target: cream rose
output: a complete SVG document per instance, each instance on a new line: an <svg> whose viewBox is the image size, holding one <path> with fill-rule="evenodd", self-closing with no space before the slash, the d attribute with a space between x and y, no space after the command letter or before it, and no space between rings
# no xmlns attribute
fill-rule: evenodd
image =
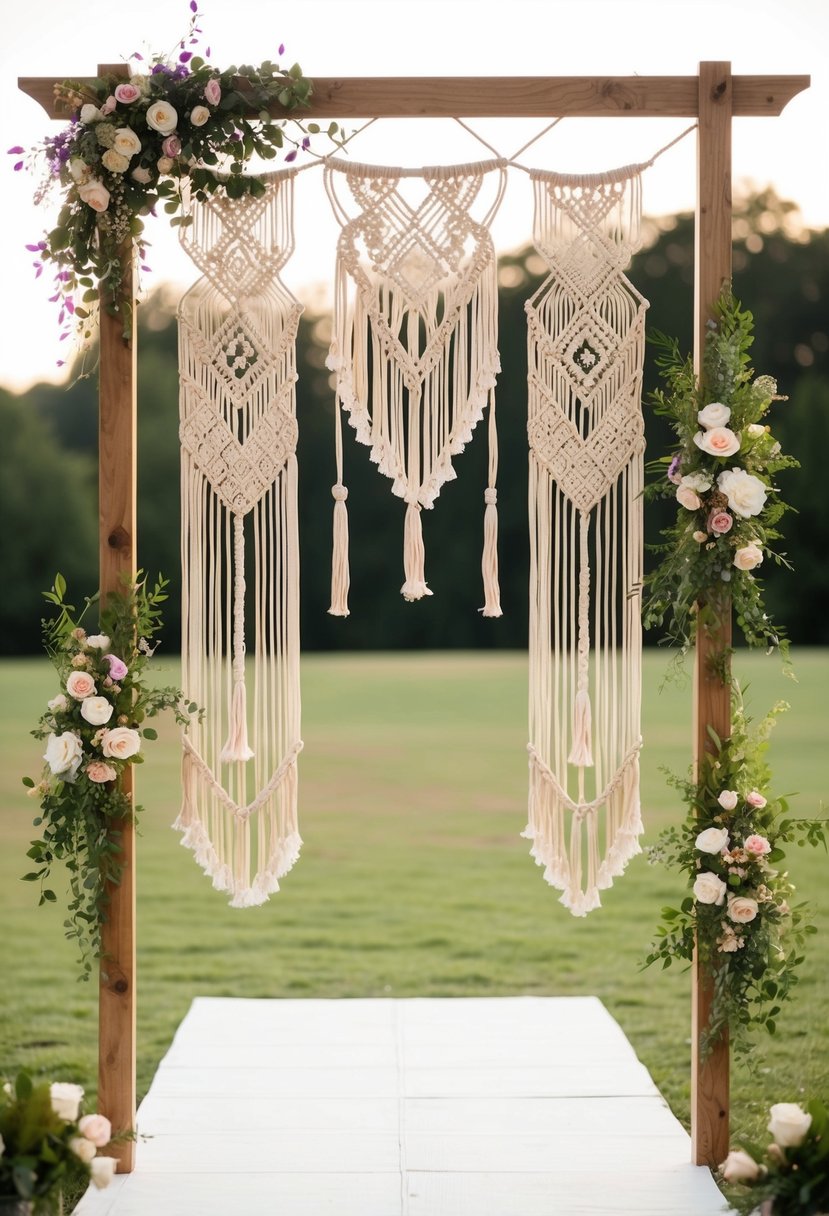
<svg viewBox="0 0 829 1216"><path fill-rule="evenodd" d="M110 1120L104 1116L96 1113L83 1116L79 1121L79 1132L98 1149L107 1145L112 1137L112 1128Z"/></svg>
<svg viewBox="0 0 829 1216"><path fill-rule="evenodd" d="M147 124L162 135L169 135L175 130L178 120L178 115L174 107L167 102L162 100L151 103L146 112Z"/></svg>
<svg viewBox="0 0 829 1216"><path fill-rule="evenodd" d="M76 184L80 185L87 181L89 176L89 167L81 158L75 157L69 161L69 169L71 177Z"/></svg>
<svg viewBox="0 0 829 1216"><path fill-rule="evenodd" d="M163 175L169 173L173 167L173 160L168 157L162 157L157 160L157 169L159 173Z"/></svg>
<svg viewBox="0 0 829 1216"><path fill-rule="evenodd" d="M102 761L93 761L86 767L85 772L89 780L97 784L103 784L115 780L117 776L116 770L110 765Z"/></svg>
<svg viewBox="0 0 829 1216"><path fill-rule="evenodd" d="M725 810L730 811L735 809L739 800L737 792L732 790L725 790L720 793L717 800L720 806Z"/></svg>
<svg viewBox="0 0 829 1216"><path fill-rule="evenodd" d="M115 1174L117 1166L117 1159L112 1157L96 1156L92 1161L90 1165L91 1179L96 1188L103 1189L109 1185Z"/></svg>
<svg viewBox="0 0 829 1216"><path fill-rule="evenodd" d="M700 904L721 906L724 902L727 888L726 883L713 873L709 871L704 871L698 875L693 888L694 896Z"/></svg>
<svg viewBox="0 0 829 1216"><path fill-rule="evenodd" d="M116 129L112 147L123 156L129 159L133 156L141 152L142 146L141 141L137 134L129 126Z"/></svg>
<svg viewBox="0 0 829 1216"><path fill-rule="evenodd" d="M752 834L745 839L744 843L744 847L747 852L757 857L764 856L768 854L771 850L771 845L767 838L759 834Z"/></svg>
<svg viewBox="0 0 829 1216"><path fill-rule="evenodd" d="M69 676L67 680L67 691L75 700L82 700L96 693L96 686L93 677L87 671L81 670L75 670Z"/></svg>
<svg viewBox="0 0 829 1216"><path fill-rule="evenodd" d="M761 1168L750 1155L741 1150L731 1150L726 1159L719 1167L724 1180L729 1183L750 1183L755 1181L760 1177L762 1172Z"/></svg>
<svg viewBox="0 0 829 1216"><path fill-rule="evenodd" d="M138 731L123 726L119 726L104 732L101 743L101 750L105 756L123 760L131 757L139 752L141 740Z"/></svg>
<svg viewBox="0 0 829 1216"><path fill-rule="evenodd" d="M101 159L104 166L111 173L121 174L125 172L129 166L129 159L111 147L105 151Z"/></svg>
<svg viewBox="0 0 829 1216"><path fill-rule="evenodd" d="M758 911L758 904L756 900L743 896L736 896L728 901L727 914L732 921L741 924L749 923L756 918Z"/></svg>
<svg viewBox="0 0 829 1216"><path fill-rule="evenodd" d="M65 732L59 735L52 733L47 736L46 750L43 757L54 775L75 775L82 759L82 745L79 736L74 732Z"/></svg>
<svg viewBox="0 0 829 1216"><path fill-rule="evenodd" d="M692 534L692 538L696 543L701 544L705 542L708 538L708 535L705 531L697 530Z"/></svg>
<svg viewBox="0 0 829 1216"><path fill-rule="evenodd" d="M763 509L767 495L766 487L760 479L739 468L722 471L717 480L718 488L727 498L729 508L736 514L743 518L748 518L759 514Z"/></svg>
<svg viewBox="0 0 829 1216"><path fill-rule="evenodd" d="M728 847L729 841L729 832L727 828L719 828L711 827L698 834L695 841L695 847L698 851L713 855L718 854Z"/></svg>
<svg viewBox="0 0 829 1216"><path fill-rule="evenodd" d="M78 1118L80 1103L84 1095L84 1089L77 1084L56 1082L50 1085L50 1096L52 1109L58 1117L68 1122L75 1122Z"/></svg>
<svg viewBox="0 0 829 1216"><path fill-rule="evenodd" d="M199 105L194 107L189 116L191 125L196 127L200 127L206 124L210 117L210 112L207 107Z"/></svg>
<svg viewBox="0 0 829 1216"><path fill-rule="evenodd" d="M726 427L731 415L730 408L719 402L711 402L698 412L697 418L700 425L706 430Z"/></svg>
<svg viewBox="0 0 829 1216"><path fill-rule="evenodd" d="M93 696L83 700L81 704L81 715L90 724L96 726L105 725L111 718L113 711L113 706L105 697Z"/></svg>
<svg viewBox="0 0 829 1216"><path fill-rule="evenodd" d="M721 426L697 432L693 438L696 445L700 450L712 456L724 458L734 455L740 449L740 439L735 433L726 427Z"/></svg>
<svg viewBox="0 0 829 1216"><path fill-rule="evenodd" d="M688 510L695 511L701 507L701 500L695 490L688 486L680 483L676 492L676 498L680 505Z"/></svg>
<svg viewBox="0 0 829 1216"><path fill-rule="evenodd" d="M91 179L85 183L79 186L78 192L80 199L95 211L101 213L107 210L111 196L103 183L96 179Z"/></svg>
<svg viewBox="0 0 829 1216"><path fill-rule="evenodd" d="M733 564L737 569L744 571L749 571L754 569L762 563L763 559L763 555L762 551L758 545L753 542L748 545L737 549L734 555Z"/></svg>
<svg viewBox="0 0 829 1216"><path fill-rule="evenodd" d="M770 1119L767 1126L776 1144L782 1148L796 1147L802 1144L808 1132L812 1122L812 1116L801 1108L798 1104L790 1103L780 1103L770 1106Z"/></svg>
<svg viewBox="0 0 829 1216"><path fill-rule="evenodd" d="M105 653L109 649L111 642L109 636L102 634L96 635L89 635L86 640L87 648L98 649Z"/></svg>
<svg viewBox="0 0 829 1216"><path fill-rule="evenodd" d="M102 119L103 115L100 109L92 103L86 103L81 108L79 116L81 124L88 125Z"/></svg>
<svg viewBox="0 0 829 1216"><path fill-rule="evenodd" d="M91 1163L97 1152L95 1144L83 1136L71 1138L68 1143L69 1148L80 1160L89 1165Z"/></svg>

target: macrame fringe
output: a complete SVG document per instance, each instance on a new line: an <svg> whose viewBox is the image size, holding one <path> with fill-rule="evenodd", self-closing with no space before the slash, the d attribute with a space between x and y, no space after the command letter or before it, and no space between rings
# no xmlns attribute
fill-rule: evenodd
<svg viewBox="0 0 829 1216"><path fill-rule="evenodd" d="M425 577L425 551L422 532L421 511L419 504L410 502L407 507L404 529L404 570L405 580L401 588L402 597L408 602L416 601L433 594L426 584Z"/></svg>
<svg viewBox="0 0 829 1216"><path fill-rule="evenodd" d="M332 573L331 578L331 603L328 611L331 616L345 617L349 616L348 597L350 585L348 516L346 504L348 491L345 486L338 484L332 487L332 494L334 498L333 521Z"/></svg>

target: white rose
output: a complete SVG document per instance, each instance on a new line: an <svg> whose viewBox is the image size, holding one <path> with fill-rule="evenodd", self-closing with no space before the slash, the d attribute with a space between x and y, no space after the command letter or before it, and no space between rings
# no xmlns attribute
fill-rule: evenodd
<svg viewBox="0 0 829 1216"><path fill-rule="evenodd" d="M129 166L129 162L128 158L124 156L113 148L109 148L104 153L101 159L104 166L109 172L119 174L124 173Z"/></svg>
<svg viewBox="0 0 829 1216"><path fill-rule="evenodd" d="M101 120L103 116L99 108L91 103L86 103L81 108L79 117L82 124L88 125L94 122Z"/></svg>
<svg viewBox="0 0 829 1216"><path fill-rule="evenodd" d="M700 508L701 504L701 500L695 490L686 485L681 484L677 487L676 498L680 505L688 510L694 511Z"/></svg>
<svg viewBox="0 0 829 1216"><path fill-rule="evenodd" d="M711 489L713 483L711 478L705 473L700 472L686 475L682 477L679 484L686 486L698 493L704 493Z"/></svg>
<svg viewBox="0 0 829 1216"><path fill-rule="evenodd" d="M726 883L713 873L709 871L704 871L698 875L693 888L694 895L699 903L718 906L724 904L727 887Z"/></svg>
<svg viewBox="0 0 829 1216"><path fill-rule="evenodd" d="M159 174L163 175L169 173L173 167L173 160L168 157L162 157L157 160L157 167Z"/></svg>
<svg viewBox="0 0 829 1216"><path fill-rule="evenodd" d="M107 210L110 199L110 195L104 184L96 179L91 179L79 186L78 192L80 199L97 212L101 213Z"/></svg>
<svg viewBox="0 0 829 1216"><path fill-rule="evenodd" d="M151 104L146 111L146 118L149 126L163 135L171 134L175 130L178 120L178 115L174 107L167 102L160 100Z"/></svg>
<svg viewBox="0 0 829 1216"><path fill-rule="evenodd" d="M93 677L88 672L81 670L75 670L68 676L66 687L69 694L76 700L81 700L97 692Z"/></svg>
<svg viewBox="0 0 829 1216"><path fill-rule="evenodd" d="M116 129L112 147L123 156L129 159L133 156L141 152L142 148L141 140L135 132L129 126Z"/></svg>
<svg viewBox="0 0 829 1216"><path fill-rule="evenodd" d="M730 811L736 808L738 801L738 795L736 791L729 790L725 790L720 793L717 800L720 806L725 810Z"/></svg>
<svg viewBox="0 0 829 1216"><path fill-rule="evenodd" d="M763 559L763 555L762 551L758 545L753 542L748 545L737 549L734 555L733 562L734 566L743 571L749 571L754 569L762 563Z"/></svg>
<svg viewBox="0 0 829 1216"><path fill-rule="evenodd" d="M51 732L47 738L46 750L43 756L53 774L58 775L72 774L76 773L82 759L82 745L79 736L73 732L64 732L58 736Z"/></svg>
<svg viewBox="0 0 829 1216"><path fill-rule="evenodd" d="M719 426L695 433L693 439L695 444L701 451L716 457L730 457L740 450L740 438L728 428L723 426Z"/></svg>
<svg viewBox="0 0 829 1216"><path fill-rule="evenodd" d="M729 831L725 828L710 827L699 834L695 841L695 847L698 851L713 855L719 853L729 845Z"/></svg>
<svg viewBox="0 0 829 1216"><path fill-rule="evenodd" d="M109 636L102 634L90 635L86 638L86 645L88 649L98 649L104 652L108 651L111 644Z"/></svg>
<svg viewBox="0 0 829 1216"><path fill-rule="evenodd" d="M758 902L750 897L738 896L729 900L728 905L727 914L733 922L741 924L752 922L756 918L758 911Z"/></svg>
<svg viewBox="0 0 829 1216"><path fill-rule="evenodd" d="M92 725L100 727L109 721L113 712L113 706L105 697L96 696L87 698L81 702L81 716Z"/></svg>
<svg viewBox="0 0 829 1216"><path fill-rule="evenodd" d="M102 1189L108 1186L115 1174L117 1166L117 1159L112 1157L96 1156L91 1163L90 1167L92 1183L98 1188Z"/></svg>
<svg viewBox="0 0 829 1216"><path fill-rule="evenodd" d="M726 1159L719 1167L724 1180L729 1183L748 1183L756 1181L761 1175L761 1168L750 1155L741 1150L731 1150Z"/></svg>
<svg viewBox="0 0 829 1216"><path fill-rule="evenodd" d="M88 165L80 158L74 156L69 163L69 170L73 180L77 184L82 184L88 179L89 173Z"/></svg>
<svg viewBox="0 0 829 1216"><path fill-rule="evenodd" d="M698 412L698 422L705 430L725 427L730 419L731 413L730 408L719 402L711 402Z"/></svg>
<svg viewBox="0 0 829 1216"><path fill-rule="evenodd" d="M149 184L152 179L152 174L148 169L140 165L131 171L131 178L143 185Z"/></svg>
<svg viewBox="0 0 829 1216"><path fill-rule="evenodd" d="M75 1122L78 1118L80 1103L84 1095L84 1089L77 1084L56 1082L51 1084L50 1093L51 1105L54 1112L58 1117L68 1122Z"/></svg>
<svg viewBox="0 0 829 1216"><path fill-rule="evenodd" d="M65 712L68 708L68 702L66 697L62 694L59 694L47 702L48 708L54 712Z"/></svg>
<svg viewBox="0 0 829 1216"><path fill-rule="evenodd" d="M69 1149L82 1161L86 1164L90 1164L96 1155L96 1146L89 1140L82 1136L70 1138L68 1144Z"/></svg>
<svg viewBox="0 0 829 1216"><path fill-rule="evenodd" d="M137 730L121 726L104 732L101 743L101 750L105 756L123 760L131 757L139 752L141 740Z"/></svg>
<svg viewBox="0 0 829 1216"><path fill-rule="evenodd" d="M754 438L758 438L766 433L767 428L761 424L755 423L748 426L747 431L750 436Z"/></svg>
<svg viewBox="0 0 829 1216"><path fill-rule="evenodd" d="M718 489L727 496L729 509L744 519L758 514L763 510L767 495L766 487L760 479L739 468L723 471L717 478Z"/></svg>
<svg viewBox="0 0 829 1216"><path fill-rule="evenodd" d="M210 112L207 107L199 105L193 108L190 114L190 124L196 127L200 127L206 124L210 117Z"/></svg>
<svg viewBox="0 0 829 1216"><path fill-rule="evenodd" d="M808 1132L812 1122L812 1116L801 1108L798 1104L790 1103L780 1103L770 1106L770 1119L767 1126L776 1144L782 1148L796 1147L802 1144Z"/></svg>

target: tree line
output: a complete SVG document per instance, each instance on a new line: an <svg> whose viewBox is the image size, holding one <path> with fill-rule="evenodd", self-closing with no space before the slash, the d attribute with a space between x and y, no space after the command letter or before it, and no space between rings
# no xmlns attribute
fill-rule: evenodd
<svg viewBox="0 0 829 1216"><path fill-rule="evenodd" d="M301 323L297 349L299 438L302 638L307 650L425 648L524 648L527 640L528 581L525 302L543 279L544 266L531 248L499 258L501 374L498 383L500 576L504 617L483 620L480 567L487 447L483 430L456 460L457 480L444 486L433 510L422 512L431 598L409 605L400 598L404 504L395 498L347 424L343 431L351 543L351 615L346 619L328 617L335 417L331 375L325 366L330 317L309 311ZM824 493L829 436L829 232L801 229L794 206L768 190L751 195L735 210L734 291L756 317L754 368L775 377L788 400L777 404L769 420L783 447L801 462L801 470L784 474L783 495L799 513L784 519L785 549L796 573L763 569L770 609L799 644L829 643L829 496ZM4 588L0 602L0 654L24 654L38 651L44 591L60 569L78 599L97 586L97 384L91 377L66 388L40 384L20 396L0 389L0 544ZM142 568L169 576L172 590L166 623L165 650L177 651L180 611L178 394L175 298L162 286L139 308L138 558ZM647 325L677 337L685 351L691 347L693 315L693 216L651 221L645 246L635 259L628 276L650 303ZM666 453L671 440L664 421L654 416L645 401L647 459ZM655 542L670 507L648 505L645 540ZM645 370L645 396L658 382L650 353Z"/></svg>

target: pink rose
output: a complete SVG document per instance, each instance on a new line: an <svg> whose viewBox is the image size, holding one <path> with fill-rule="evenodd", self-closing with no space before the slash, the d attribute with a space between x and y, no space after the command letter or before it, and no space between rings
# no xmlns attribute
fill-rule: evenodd
<svg viewBox="0 0 829 1216"><path fill-rule="evenodd" d="M128 674L128 667L121 659L112 654L108 654L103 658L109 667L110 676L112 680L121 680Z"/></svg>
<svg viewBox="0 0 829 1216"><path fill-rule="evenodd" d="M103 1148L109 1143L112 1137L112 1128L110 1120L101 1114L89 1114L81 1118L78 1125L80 1134L98 1148Z"/></svg>
<svg viewBox="0 0 829 1216"><path fill-rule="evenodd" d="M753 790L747 794L745 800L747 804L755 808L764 808L767 804L767 799L756 790Z"/></svg>
<svg viewBox="0 0 829 1216"><path fill-rule="evenodd" d="M748 923L754 920L758 913L758 902L750 897L739 896L728 900L727 914L730 919L737 923Z"/></svg>
<svg viewBox="0 0 829 1216"><path fill-rule="evenodd" d="M114 91L115 100L123 104L131 104L138 100L141 96L141 90L134 85L126 82L117 86Z"/></svg>
<svg viewBox="0 0 829 1216"><path fill-rule="evenodd" d="M68 677L66 686L68 694L77 700L82 700L96 693L96 686L93 678L87 671L81 670L74 670Z"/></svg>
<svg viewBox="0 0 829 1216"><path fill-rule="evenodd" d="M93 761L84 769L89 780L97 784L104 784L115 780L117 776L116 770L111 766L102 761ZM109 1137L101 1143L108 1143Z"/></svg>
<svg viewBox="0 0 829 1216"><path fill-rule="evenodd" d="M100 108L101 114L105 116L108 115L114 111L117 103L115 95L109 95L102 104Z"/></svg>
<svg viewBox="0 0 829 1216"><path fill-rule="evenodd" d="M181 151L181 142L178 136L174 135L170 135L163 140L162 145L162 150L166 158L175 158Z"/></svg>
<svg viewBox="0 0 829 1216"><path fill-rule="evenodd" d="M758 857L768 854L771 850L771 844L766 838L759 834L751 834L744 842L744 848L750 853Z"/></svg>
<svg viewBox="0 0 829 1216"><path fill-rule="evenodd" d="M207 83L204 90L204 96L208 103L213 106L217 105L221 99L221 87L218 79L212 78Z"/></svg>
<svg viewBox="0 0 829 1216"><path fill-rule="evenodd" d="M102 739L102 751L105 756L123 760L128 759L139 752L141 739L138 731L124 726L119 726L104 732Z"/></svg>
<svg viewBox="0 0 829 1216"><path fill-rule="evenodd" d="M716 426L707 430L697 432L693 438L697 447L707 454L717 457L730 457L740 450L740 438L735 433L725 426Z"/></svg>
<svg viewBox="0 0 829 1216"><path fill-rule="evenodd" d="M707 526L709 531L717 535L723 535L730 531L733 525L733 520L731 515L727 511L715 510L710 513L707 522Z"/></svg>
<svg viewBox="0 0 829 1216"><path fill-rule="evenodd" d="M700 508L701 504L701 500L698 494L689 486L680 484L677 490L676 495L677 500L681 506L689 510L694 511Z"/></svg>

